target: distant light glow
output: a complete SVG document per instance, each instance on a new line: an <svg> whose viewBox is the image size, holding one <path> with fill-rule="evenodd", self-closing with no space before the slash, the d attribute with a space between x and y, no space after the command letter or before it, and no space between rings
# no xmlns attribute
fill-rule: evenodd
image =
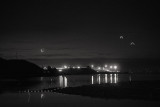
<svg viewBox="0 0 160 107"><path fill-rule="evenodd" d="M47 70L47 67L43 67L44 70Z"/></svg>
<svg viewBox="0 0 160 107"><path fill-rule="evenodd" d="M114 69L117 69L117 66L114 66Z"/></svg>
<svg viewBox="0 0 160 107"><path fill-rule="evenodd" d="M106 71L111 71L108 69L106 69Z"/></svg>
<svg viewBox="0 0 160 107"><path fill-rule="evenodd" d="M64 66L65 70L67 67L65 64Z"/></svg>
<svg viewBox="0 0 160 107"><path fill-rule="evenodd" d="M94 66L95 65L91 65L92 69Z"/></svg>
<svg viewBox="0 0 160 107"><path fill-rule="evenodd" d="M80 66L76 67L79 69L80 69Z"/></svg>
<svg viewBox="0 0 160 107"><path fill-rule="evenodd" d="M62 69L57 70L60 72L62 72Z"/></svg>
<svg viewBox="0 0 160 107"><path fill-rule="evenodd" d="M110 66L111 70L113 67L114 66Z"/></svg>
<svg viewBox="0 0 160 107"><path fill-rule="evenodd" d="M107 67L107 65L104 66Z"/></svg>
<svg viewBox="0 0 160 107"><path fill-rule="evenodd" d="M101 67L98 67L98 70L101 70Z"/></svg>

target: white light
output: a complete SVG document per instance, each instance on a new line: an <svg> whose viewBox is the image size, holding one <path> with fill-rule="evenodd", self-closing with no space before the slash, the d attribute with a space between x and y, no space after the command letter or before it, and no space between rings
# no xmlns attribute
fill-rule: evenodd
<svg viewBox="0 0 160 107"><path fill-rule="evenodd" d="M101 70L101 67L98 67L99 70Z"/></svg>
<svg viewBox="0 0 160 107"><path fill-rule="evenodd" d="M94 84L94 79L92 75L92 84Z"/></svg>
<svg viewBox="0 0 160 107"><path fill-rule="evenodd" d="M62 72L62 69L57 70L60 72Z"/></svg>
<svg viewBox="0 0 160 107"><path fill-rule="evenodd" d="M94 66L95 65L91 65L92 69Z"/></svg>
<svg viewBox="0 0 160 107"><path fill-rule="evenodd" d="M107 67L107 65L104 66Z"/></svg>
<svg viewBox="0 0 160 107"><path fill-rule="evenodd" d="M117 83L117 76L118 75L114 74L114 83Z"/></svg>
<svg viewBox="0 0 160 107"><path fill-rule="evenodd" d="M108 71L109 71L109 69L105 70Z"/></svg>
<svg viewBox="0 0 160 107"><path fill-rule="evenodd" d="M64 66L65 70L67 67L65 64Z"/></svg>
<svg viewBox="0 0 160 107"><path fill-rule="evenodd" d="M60 86L62 89L64 84L63 76L59 76L59 80Z"/></svg>
<svg viewBox="0 0 160 107"><path fill-rule="evenodd" d="M117 69L117 66L114 66L114 69Z"/></svg>
<svg viewBox="0 0 160 107"><path fill-rule="evenodd" d="M67 79L68 78L64 77L64 87L67 87Z"/></svg>
<svg viewBox="0 0 160 107"><path fill-rule="evenodd" d="M105 83L107 83L107 74L105 74Z"/></svg>
<svg viewBox="0 0 160 107"><path fill-rule="evenodd" d="M112 83L112 74L110 74L110 83Z"/></svg>
<svg viewBox="0 0 160 107"><path fill-rule="evenodd" d="M43 67L44 70L47 70L47 67Z"/></svg>
<svg viewBox="0 0 160 107"><path fill-rule="evenodd" d="M110 66L111 69L114 67Z"/></svg>
<svg viewBox="0 0 160 107"><path fill-rule="evenodd" d="M100 85L101 81L101 78L99 74L98 78L98 82Z"/></svg>
<svg viewBox="0 0 160 107"><path fill-rule="evenodd" d="M79 69L80 69L80 66L76 67Z"/></svg>

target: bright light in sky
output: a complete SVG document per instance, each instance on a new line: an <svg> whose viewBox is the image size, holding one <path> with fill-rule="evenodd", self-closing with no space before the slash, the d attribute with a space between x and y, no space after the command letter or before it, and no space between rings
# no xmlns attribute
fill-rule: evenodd
<svg viewBox="0 0 160 107"><path fill-rule="evenodd" d="M107 65L104 66L107 67Z"/></svg>

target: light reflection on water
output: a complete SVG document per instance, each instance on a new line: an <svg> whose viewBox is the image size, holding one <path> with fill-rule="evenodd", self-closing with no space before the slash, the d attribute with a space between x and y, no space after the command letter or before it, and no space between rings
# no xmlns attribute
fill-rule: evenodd
<svg viewBox="0 0 160 107"><path fill-rule="evenodd" d="M6 105L4 106L6 107L22 105L21 106L29 107L33 107L36 105L40 107L50 106L57 106L54 104L56 104L62 107L62 106L66 106L62 103L65 103L67 107L68 106L72 106L74 100L79 107L86 106L86 107L91 106L95 106L95 107L99 106L103 107L116 105L117 106L121 106L125 104L125 106L143 106L144 103L147 103L148 107L157 106L155 105L160 105L160 104L157 100L157 102L150 102L148 105L148 101L143 102L141 101L138 102L138 99L137 101L129 102L128 104L128 100L116 100L110 101L110 100L104 101L100 99L94 99L90 98L84 99L87 97L59 94L55 93L46 91L40 91L40 89L52 88L57 87L65 88L66 87L72 87L84 85L99 84L117 84L121 82L126 81L145 80L149 80L153 79L153 78L158 80L160 79L158 75L150 76L152 75L131 75L133 76L126 74L128 75L120 74L98 74L94 75L70 75L54 77L40 77L35 79L41 81L41 83L37 85L34 86L34 90L35 89L39 91L31 90L33 91L28 91L28 89L23 93L5 93L0 95L0 106ZM86 104L83 103L86 101ZM91 104L92 105L87 105L87 104ZM87 102L92 102L90 103ZM118 103L119 101L119 105Z"/></svg>
<svg viewBox="0 0 160 107"><path fill-rule="evenodd" d="M91 84L96 84L109 83L117 83L118 81L118 74L99 74L97 75L92 75L91 80Z"/></svg>
<svg viewBox="0 0 160 107"><path fill-rule="evenodd" d="M43 87L47 88L45 87L53 88L58 87L63 88L68 87L72 87L84 85L98 84L111 83L118 83L118 74L98 74L94 75L71 75L61 76L63 75L56 77L47 77L41 78L42 84L40 85L44 85L41 87ZM128 81L130 80L125 80ZM48 87L47 85L48 83Z"/></svg>
<svg viewBox="0 0 160 107"><path fill-rule="evenodd" d="M40 87L36 87L41 89L48 88L53 88L58 87L63 88L68 87L72 87L84 85L99 84L116 84L122 82L128 82L137 81L154 80L160 80L160 75L137 75L121 74L97 74L93 75L67 75L55 77L42 77L40 78L41 82L41 84L37 85Z"/></svg>
<svg viewBox="0 0 160 107"><path fill-rule="evenodd" d="M26 92L29 90L38 90L50 88L58 88L73 87L85 85L100 84L115 84L123 82L127 82L138 81L143 80L141 81L148 80L159 80L160 78L159 78L160 76L158 75L137 75L119 74L96 74L92 75L68 75L53 77L44 77L32 78L32 80L28 83L26 84L29 86L25 87L26 83L24 83L21 85ZM29 85L30 83L34 83L31 81L41 81L37 83L39 84L34 84L30 86ZM8 85L8 89L12 88L9 83ZM5 87L7 87L7 84L5 84ZM15 87L17 87L16 84Z"/></svg>
<svg viewBox="0 0 160 107"><path fill-rule="evenodd" d="M66 76L59 76L59 84L61 88L63 88L67 87L67 80Z"/></svg>

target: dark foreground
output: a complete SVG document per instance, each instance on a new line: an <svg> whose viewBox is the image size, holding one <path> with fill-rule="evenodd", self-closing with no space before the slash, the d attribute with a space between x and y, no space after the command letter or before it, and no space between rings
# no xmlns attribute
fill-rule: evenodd
<svg viewBox="0 0 160 107"><path fill-rule="evenodd" d="M138 81L134 82L124 82L116 84L100 84L90 85L75 87L68 87L66 88L53 90L52 88L46 90L51 90L55 92L67 94L77 95L93 97L97 98L112 99L129 99L146 100L160 100L160 87L159 83L160 81Z"/></svg>

